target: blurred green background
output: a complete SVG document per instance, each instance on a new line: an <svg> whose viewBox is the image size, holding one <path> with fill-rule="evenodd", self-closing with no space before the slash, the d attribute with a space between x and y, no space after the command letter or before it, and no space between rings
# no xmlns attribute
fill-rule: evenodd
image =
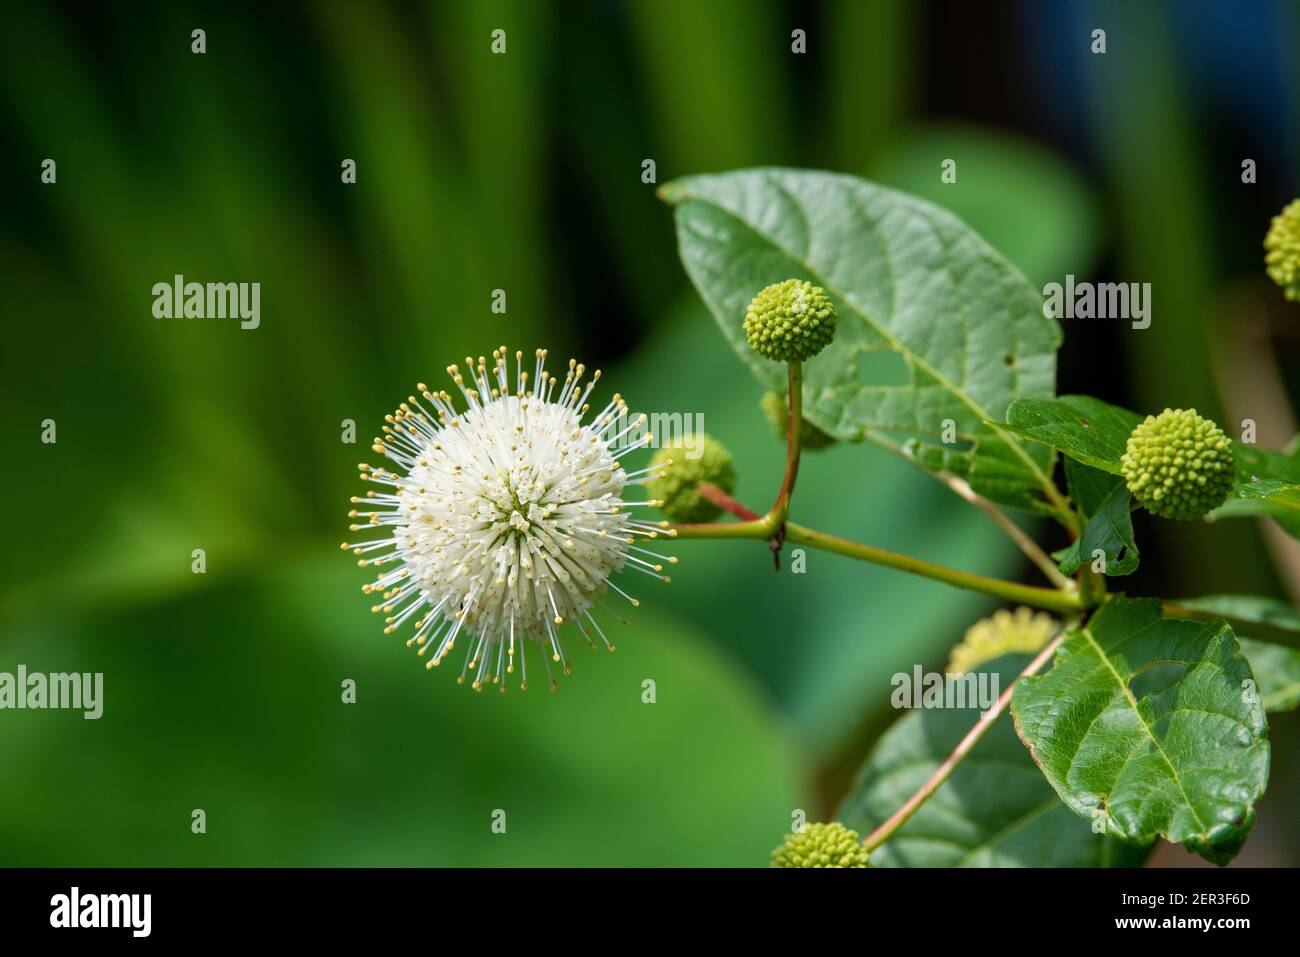
<svg viewBox="0 0 1300 957"><path fill-rule="evenodd" d="M6 10L0 36L0 98L6 187L0 194L4 327L0 409L9 533L0 588L0 671L104 671L105 713L97 722L73 712L0 712L0 865L547 864L762 865L799 808L815 819L834 807L870 743L891 720L889 676L918 662L934 668L990 601L814 552L804 576L773 575L766 550L751 543L682 543L673 584L646 597L613 656L581 653L559 692L478 696L416 665L398 636L384 636L359 589L367 575L338 552L367 439L417 381L438 382L447 363L506 343L603 365L608 385L641 411L696 412L736 456L739 498L764 506L779 480L783 450L758 413L759 390L730 352L678 266L671 214L640 176L650 158L659 179L765 163L819 167L867 175L950 206L1041 284L1064 276L1154 284L1152 329L1067 323L1059 385L1147 411L1188 403L1222 418L1257 417L1261 443L1282 445L1294 434L1298 317L1263 280L1260 244L1270 216L1298 191L1297 12L1290 2L964 4L841 0L812 5L744 0L541 3L464 1L420 4L26 5ZM841 446L805 460L795 510L802 522L955 566L1034 581L1033 572L985 517L874 448ZM1300 573L1295 546L1253 522L1185 528L1141 523L1143 566L1129 591L1176 596L1234 590L1296 598ZM1274 779L1241 863L1291 863L1300 858L1295 714L1273 718ZM261 282L262 327L152 318L152 285L179 273L198 281ZM958 158L958 184L940 185L939 162ZM1094 27L1108 29L1107 55L1087 52ZM1241 184L1242 158L1258 161L1258 184ZM191 574L191 549L206 549L208 574ZM40 184L42 159L57 160L57 184ZM356 420L360 445L340 441L343 419ZM807 31L808 53L790 53L791 30ZM58 444L40 443L42 420L57 421ZM190 53L192 29L206 30L207 54ZM339 182L344 158L357 161L358 183ZM207 834L190 833L192 809L205 809ZM507 30L507 54L489 52L495 28ZM357 704L340 702L343 680L357 682ZM505 316L489 309L496 288L508 292ZM657 703L641 703L643 679L656 680ZM507 811L507 834L490 832L494 810ZM1178 848L1155 862L1195 863Z"/></svg>

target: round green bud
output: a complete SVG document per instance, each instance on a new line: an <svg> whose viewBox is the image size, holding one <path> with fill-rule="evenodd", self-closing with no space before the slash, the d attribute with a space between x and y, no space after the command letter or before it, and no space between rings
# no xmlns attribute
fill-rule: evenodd
<svg viewBox="0 0 1300 957"><path fill-rule="evenodd" d="M783 362L801 362L816 355L833 340L836 324L836 314L833 304L823 289L803 280L790 279L783 282L767 286L756 295L747 309L743 325L748 343L752 349L765 358Z"/></svg>
<svg viewBox="0 0 1300 957"><path fill-rule="evenodd" d="M785 441L788 421L788 409L786 397L773 392L768 392L761 398L761 407L765 416L780 439ZM816 451L835 444L836 438L824 432L805 418L801 418L800 445L803 450Z"/></svg>
<svg viewBox="0 0 1300 957"><path fill-rule="evenodd" d="M787 834L782 844L771 853L771 866L779 868L865 868L870 866L868 851L860 844L858 833L837 822L825 823L808 823L798 834Z"/></svg>
<svg viewBox="0 0 1300 957"><path fill-rule="evenodd" d="M661 501L661 510L673 523L695 523L711 521L722 510L699 493L698 484L706 482L729 494L734 489L735 477L730 453L720 444L707 435L699 435L699 443L688 449L679 443L659 449L652 458L651 466L657 468L645 485L651 497Z"/></svg>
<svg viewBox="0 0 1300 957"><path fill-rule="evenodd" d="M1160 517L1188 521L1198 519L1224 502L1234 483L1234 455L1231 441L1213 421L1202 417L1194 410L1165 410L1159 416L1149 416L1130 433L1120 465L1128 488L1139 504Z"/></svg>
<svg viewBox="0 0 1300 957"><path fill-rule="evenodd" d="M1279 215L1273 218L1264 242L1266 271L1269 276L1284 292L1287 299L1300 302L1300 199L1296 199L1286 206Z"/></svg>

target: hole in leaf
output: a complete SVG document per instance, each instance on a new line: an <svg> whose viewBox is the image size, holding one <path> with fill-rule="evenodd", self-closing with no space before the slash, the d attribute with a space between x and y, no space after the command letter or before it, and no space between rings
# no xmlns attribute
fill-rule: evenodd
<svg viewBox="0 0 1300 957"><path fill-rule="evenodd" d="M1157 694L1174 686L1182 679L1186 670L1185 665L1180 662L1165 661L1154 663L1130 678L1129 686L1133 696L1139 700L1150 695Z"/></svg>
<svg viewBox="0 0 1300 957"><path fill-rule="evenodd" d="M1122 545L1116 554L1115 559L1116 563L1122 562L1127 552L1127 545Z"/></svg>
<svg viewBox="0 0 1300 957"><path fill-rule="evenodd" d="M861 352L858 363L858 381L863 385L875 387L898 387L907 386L910 382L909 366L900 354L888 349L874 349Z"/></svg>

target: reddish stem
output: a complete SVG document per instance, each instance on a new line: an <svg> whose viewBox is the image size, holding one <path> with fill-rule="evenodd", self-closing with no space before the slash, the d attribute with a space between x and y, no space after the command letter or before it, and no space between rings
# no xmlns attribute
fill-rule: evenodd
<svg viewBox="0 0 1300 957"><path fill-rule="evenodd" d="M701 496L735 517L748 521L758 520L760 516L740 503L712 484L702 481L697 487L698 491Z"/></svg>

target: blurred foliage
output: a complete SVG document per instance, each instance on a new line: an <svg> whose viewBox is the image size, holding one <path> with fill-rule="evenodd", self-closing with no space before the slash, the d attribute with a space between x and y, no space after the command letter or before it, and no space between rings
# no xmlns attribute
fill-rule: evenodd
<svg viewBox="0 0 1300 957"><path fill-rule="evenodd" d="M7 637L5 653L35 669L104 671L105 714L92 722L75 712L14 712L5 714L5 754L24 786L0 791L0 861L24 865L524 865L762 865L774 832L788 826L798 787L790 755L754 690L698 633L654 612L638 615L635 634L620 635L616 654L578 650L572 674L552 696L535 676L528 692L458 688L446 667L431 676L398 636L383 636L355 592L356 571L331 555L228 581L196 595L139 607L94 626L23 625ZM206 812L206 835L190 834L190 814L197 807ZM345 678L356 681L356 704L340 703ZM655 704L642 703L642 680L655 679ZM490 829L497 808L506 811L504 835Z"/></svg>
<svg viewBox="0 0 1300 957"><path fill-rule="evenodd" d="M683 543L673 584L646 597L615 656L582 655L559 692L477 696L421 669L368 613L358 572L336 551L366 436L412 387L468 353L540 345L607 366L607 382L640 410L699 411L736 457L739 498L761 508L774 492L783 452L757 411L758 391L692 293L676 257L670 212L640 180L642 160L655 158L659 179L766 162L860 172L949 205L1032 278L1093 269L1113 196L1139 211L1117 219L1124 255L1164 256L1157 277L1197 281L1164 307L1203 299L1213 254L1195 209L1169 251L1141 239L1147 224L1196 199L1182 175L1135 177L1115 143L1136 136L1148 157L1190 152L1172 121L1145 128L1135 100L1107 150L1100 204L1079 174L1090 162L997 131L937 121L960 63L935 54L933 30L956 8L845 0L810 7L751 1L564 4L489 2L138 7L27 4L9 11L0 38L0 117L7 135L0 227L5 344L0 360L0 428L12 457L1 481L11 510L0 597L0 669L105 671L105 716L95 723L69 713L0 713L0 748L12 786L0 790L0 864L763 863L797 807L831 809L840 794L813 792L827 765L855 765L888 718L888 676L919 662L937 665L986 600L819 554L803 576L773 575L765 550L742 543ZM804 466L796 509L802 521L963 568L1016 575L1018 558L987 520L879 449L838 445ZM151 286L172 276L262 283L262 327L151 318ZM923 169L953 149L964 157L951 197ZM1217 553L1248 579L1258 542L1237 538ZM1181 94L1172 77L1141 101L1162 111ZM1164 354L1140 353L1133 367L1173 377ZM789 56L789 31L809 29L810 54ZM489 55L490 29L508 28L508 55ZM208 810L208 836L189 834L192 808ZM491 836L488 815L508 811L509 837ZM43 158L58 160L57 186L38 184ZM339 682L357 679L358 705L339 704ZM339 184L342 158L358 161L358 185ZM357 421L361 445L340 443L342 419ZM189 573L194 547L207 549L209 574ZM58 444L38 443L44 418L57 420ZM189 52L194 26L207 29L208 53ZM508 290L508 315L489 311L494 288ZM641 704L642 678L658 681L657 704ZM1143 42L1144 71L1171 68ZM1128 101L1140 75L1102 97Z"/></svg>
<svg viewBox="0 0 1300 957"><path fill-rule="evenodd" d="M1059 279L1063 268L1086 273L1092 265L1100 239L1099 214L1096 201L1077 174L1050 151L1019 138L956 124L938 124L911 130L899 136L868 170L870 178L943 206L976 228L987 242L1017 265L1038 288ZM936 173L947 159L955 162L955 180L945 183Z"/></svg>

